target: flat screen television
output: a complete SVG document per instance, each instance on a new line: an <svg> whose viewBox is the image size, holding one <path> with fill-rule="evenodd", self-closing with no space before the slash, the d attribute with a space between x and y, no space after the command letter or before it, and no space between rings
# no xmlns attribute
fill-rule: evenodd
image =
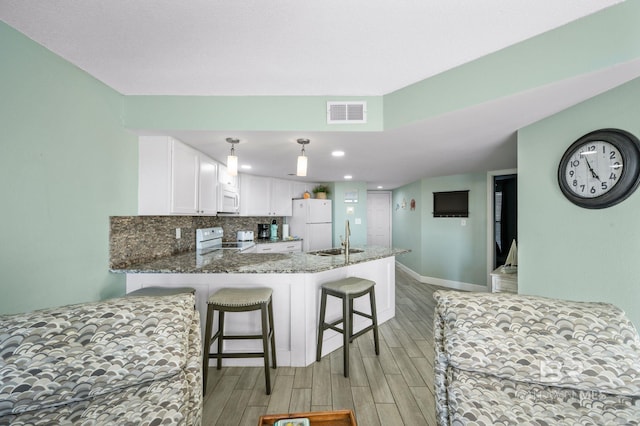
<svg viewBox="0 0 640 426"><path fill-rule="evenodd" d="M468 198L469 190L464 190L462 191L434 192L433 195L433 217L469 217L468 204Z"/></svg>

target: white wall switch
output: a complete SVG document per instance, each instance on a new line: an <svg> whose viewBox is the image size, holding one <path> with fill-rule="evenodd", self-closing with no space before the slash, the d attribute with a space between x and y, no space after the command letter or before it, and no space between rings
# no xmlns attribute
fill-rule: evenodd
<svg viewBox="0 0 640 426"><path fill-rule="evenodd" d="M355 223L356 225L360 225L361 223L361 218L355 218Z"/></svg>
<svg viewBox="0 0 640 426"><path fill-rule="evenodd" d="M465 219L461 219L461 226L466 226L467 224L467 220Z"/></svg>

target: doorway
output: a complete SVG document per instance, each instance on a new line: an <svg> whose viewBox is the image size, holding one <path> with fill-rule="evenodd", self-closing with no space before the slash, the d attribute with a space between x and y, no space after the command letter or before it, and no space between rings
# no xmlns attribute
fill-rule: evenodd
<svg viewBox="0 0 640 426"><path fill-rule="evenodd" d="M367 245L372 245L386 247L391 247L392 238L391 237L391 192L383 191L372 191L367 193Z"/></svg>
<svg viewBox="0 0 640 426"><path fill-rule="evenodd" d="M509 251L513 241L517 241L517 174L507 175L495 176L493 185L494 213L493 217L494 223L494 229L493 233L495 245L495 251L493 268L504 265Z"/></svg>
<svg viewBox="0 0 640 426"><path fill-rule="evenodd" d="M513 240L517 240L517 169L508 169L504 170L492 171L487 173L487 285L490 290L491 278L490 273L498 267L504 264Z"/></svg>

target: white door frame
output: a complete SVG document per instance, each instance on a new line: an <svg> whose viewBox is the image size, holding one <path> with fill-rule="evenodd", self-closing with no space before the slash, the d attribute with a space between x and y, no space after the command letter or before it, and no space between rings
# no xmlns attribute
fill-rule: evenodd
<svg viewBox="0 0 640 426"><path fill-rule="evenodd" d="M494 217L494 202L493 198L494 192L494 179L496 176L517 174L517 169L506 169L487 172L487 251L487 276L486 274L487 281L486 283L488 291L491 291L491 278L490 274L493 270L493 263L495 254L494 231L495 218Z"/></svg>

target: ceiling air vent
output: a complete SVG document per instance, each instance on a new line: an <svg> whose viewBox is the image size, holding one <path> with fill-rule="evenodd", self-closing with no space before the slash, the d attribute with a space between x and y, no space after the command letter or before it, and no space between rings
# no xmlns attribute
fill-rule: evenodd
<svg viewBox="0 0 640 426"><path fill-rule="evenodd" d="M366 102L327 102L327 124L337 124L342 123L346 124L361 123L366 123L367 117Z"/></svg>

